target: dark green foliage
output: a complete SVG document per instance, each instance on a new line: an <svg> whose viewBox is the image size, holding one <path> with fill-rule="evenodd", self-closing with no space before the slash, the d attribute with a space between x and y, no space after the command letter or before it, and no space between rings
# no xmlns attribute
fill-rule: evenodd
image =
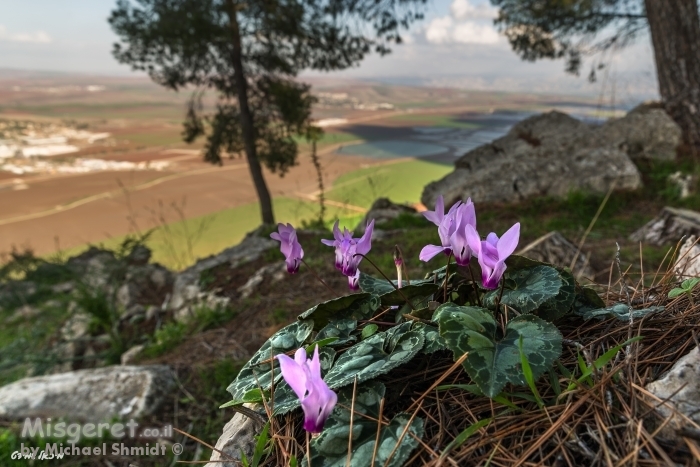
<svg viewBox="0 0 700 467"><path fill-rule="evenodd" d="M537 378L548 370L561 353L561 335L555 326L532 315L523 315L508 321L503 337L499 338L497 324L491 313L486 309L474 307L460 307L449 303L443 305L436 310L434 320L439 323L440 333L449 349L453 351L456 359L469 352L463 365L471 378L488 397L496 397L507 383L522 385L526 383L521 364L520 342L522 338L522 351L530 364L533 376Z"/></svg>
<svg viewBox="0 0 700 467"><path fill-rule="evenodd" d="M552 0L491 0L492 4L500 9L496 23L506 35L514 51L525 60L533 61L544 58L551 59L565 58L567 72L579 73L582 55L587 52L605 50L613 46L619 47L625 45L647 26L642 0L574 0L570 1ZM596 42L593 40L600 34L608 34ZM591 69L591 79L595 79L596 68Z"/></svg>

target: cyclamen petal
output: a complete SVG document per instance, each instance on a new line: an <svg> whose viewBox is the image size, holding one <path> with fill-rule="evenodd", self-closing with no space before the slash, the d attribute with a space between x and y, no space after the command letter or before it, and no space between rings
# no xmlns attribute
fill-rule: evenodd
<svg viewBox="0 0 700 467"><path fill-rule="evenodd" d="M278 232L274 232L270 234L271 238L280 242L280 250L285 257L285 262L289 273L293 274L298 272L304 253L302 247L298 241L296 231L291 224L280 224L278 226Z"/></svg>
<svg viewBox="0 0 700 467"><path fill-rule="evenodd" d="M297 350L294 360L283 353L274 357L279 361L282 376L298 397L305 415L304 429L312 433L320 433L326 421L337 402L337 395L326 384L321 377L321 370L318 345L316 345L312 359L306 360L306 353L303 348Z"/></svg>

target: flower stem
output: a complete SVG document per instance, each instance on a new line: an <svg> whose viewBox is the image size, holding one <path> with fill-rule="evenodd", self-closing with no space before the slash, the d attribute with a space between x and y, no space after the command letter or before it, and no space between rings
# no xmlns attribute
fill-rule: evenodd
<svg viewBox="0 0 700 467"><path fill-rule="evenodd" d="M321 282L332 295L337 295L337 293L317 274L315 270L308 265L303 259L301 259L302 263L309 269L316 278L317 280Z"/></svg>
<svg viewBox="0 0 700 467"><path fill-rule="evenodd" d="M397 287L384 273L384 272L379 269L376 264L364 255L357 252L354 256L360 256L368 261L395 289L399 294L406 302L413 312L415 309L411 303L408 299L403 293L400 288Z"/></svg>
<svg viewBox="0 0 700 467"><path fill-rule="evenodd" d="M480 307L482 306L481 300L479 295L479 291L470 263L468 266L470 273L475 294L477 302Z"/></svg>
<svg viewBox="0 0 700 467"><path fill-rule="evenodd" d="M447 303L447 284L449 277L449 266L452 255L452 251L448 256L445 273L444 292L444 298L443 303Z"/></svg>

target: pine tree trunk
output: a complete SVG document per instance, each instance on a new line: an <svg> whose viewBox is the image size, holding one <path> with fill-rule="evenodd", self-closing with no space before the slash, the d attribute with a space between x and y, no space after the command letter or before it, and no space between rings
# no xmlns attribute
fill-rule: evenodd
<svg viewBox="0 0 700 467"><path fill-rule="evenodd" d="M683 130L685 142L692 145L696 148L700 147L700 23L697 0L645 0L646 14L650 28L655 57L660 94L668 112Z"/></svg>
<svg viewBox="0 0 700 467"><path fill-rule="evenodd" d="M264 178L260 162L257 157L252 114L248 102L247 83L242 60L242 51L240 33L236 7L233 0L228 0L227 4L229 16L229 24L232 35L232 43L231 60L235 75L235 81L239 105L241 124L247 162L260 204L261 214L263 224L275 224L274 216L270 194Z"/></svg>

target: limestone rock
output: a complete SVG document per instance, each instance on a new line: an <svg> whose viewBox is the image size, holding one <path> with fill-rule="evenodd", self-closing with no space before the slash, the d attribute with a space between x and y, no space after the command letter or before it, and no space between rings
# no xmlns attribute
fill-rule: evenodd
<svg viewBox="0 0 700 467"><path fill-rule="evenodd" d="M135 265L140 266L144 265L148 263L151 257L152 253L150 249L144 245L138 243L130 252L127 256L126 260L129 265Z"/></svg>
<svg viewBox="0 0 700 467"><path fill-rule="evenodd" d="M390 220L392 220L398 217L402 214L417 214L416 209L410 206L394 203L387 198L377 198L363 219L357 226L353 232L357 235L363 233L367 224L373 219L375 220L375 226L380 226Z"/></svg>
<svg viewBox="0 0 700 467"><path fill-rule="evenodd" d="M659 215L630 236L630 240L659 246L679 242L684 236L688 237L692 235L700 236L700 213L692 210L678 208L664 207Z"/></svg>
<svg viewBox="0 0 700 467"><path fill-rule="evenodd" d="M110 420L114 418L137 418L152 413L157 408L174 384L174 376L167 366L153 365L155 366L115 366L97 369L83 370L52 375L26 378L0 388L0 417L13 420L38 417L43 418L50 417L94 422Z"/></svg>
<svg viewBox="0 0 700 467"><path fill-rule="evenodd" d="M673 439L677 438L676 430L691 425L685 419L686 417L696 423L700 423L700 351L696 346L692 351L677 361L669 372L660 379L649 384L645 387L650 393L662 400L669 400L662 404L656 409L659 414L665 418L670 418L670 422L661 433L663 437ZM657 405L660 401L654 400L650 403Z"/></svg>
<svg viewBox="0 0 700 467"><path fill-rule="evenodd" d="M576 260L573 269L574 276L578 279L582 277L589 278L593 278L594 272L590 265L590 255L584 251L578 252L578 247L569 241L559 232L553 231L537 239L516 253L535 260L547 262L560 267L570 267L576 255Z"/></svg>
<svg viewBox="0 0 700 467"><path fill-rule="evenodd" d="M236 413L232 418L225 426L222 434L214 447L218 450L223 452L227 455L223 458L219 452L213 451L210 461L205 467L238 467L239 462L233 462L241 460L241 451L243 451L248 459L252 458L256 442L255 436L260 432L261 426L260 422L241 413ZM251 404L244 404L245 407L252 410L255 407Z"/></svg>
<svg viewBox="0 0 700 467"><path fill-rule="evenodd" d="M250 234L240 244L222 251L218 254L198 261L192 266L179 273L175 278L171 296L167 308L175 311L175 319L180 321L189 319L192 314L192 307L210 294L202 293L200 285L200 278L202 273L227 263L233 268L252 261L260 257L263 252L273 248L278 247L279 243L269 238L265 238L255 234ZM226 297L218 297L223 299Z"/></svg>
<svg viewBox="0 0 700 467"><path fill-rule="evenodd" d="M525 119L513 127L506 136L470 151L455 163L455 171L438 181L428 184L424 190L420 201L431 210L438 195L443 194L447 207L458 200L470 197L477 202L516 202L530 197L543 195L565 197L572 189L605 194L614 182L617 189L635 189L641 186L641 174L625 152L609 144L601 146L597 140L597 130L561 112L554 111Z"/></svg>
<svg viewBox="0 0 700 467"><path fill-rule="evenodd" d="M698 243L697 236L691 235L679 249L678 260L674 266L675 273L679 280L682 280L693 277L700 277L700 243Z"/></svg>
<svg viewBox="0 0 700 467"><path fill-rule="evenodd" d="M682 141L682 130L674 120L658 105L642 104L629 112L625 117L611 120L602 125L598 132L600 141L604 141L624 151L633 159L641 158L672 161L676 159L676 150Z"/></svg>

